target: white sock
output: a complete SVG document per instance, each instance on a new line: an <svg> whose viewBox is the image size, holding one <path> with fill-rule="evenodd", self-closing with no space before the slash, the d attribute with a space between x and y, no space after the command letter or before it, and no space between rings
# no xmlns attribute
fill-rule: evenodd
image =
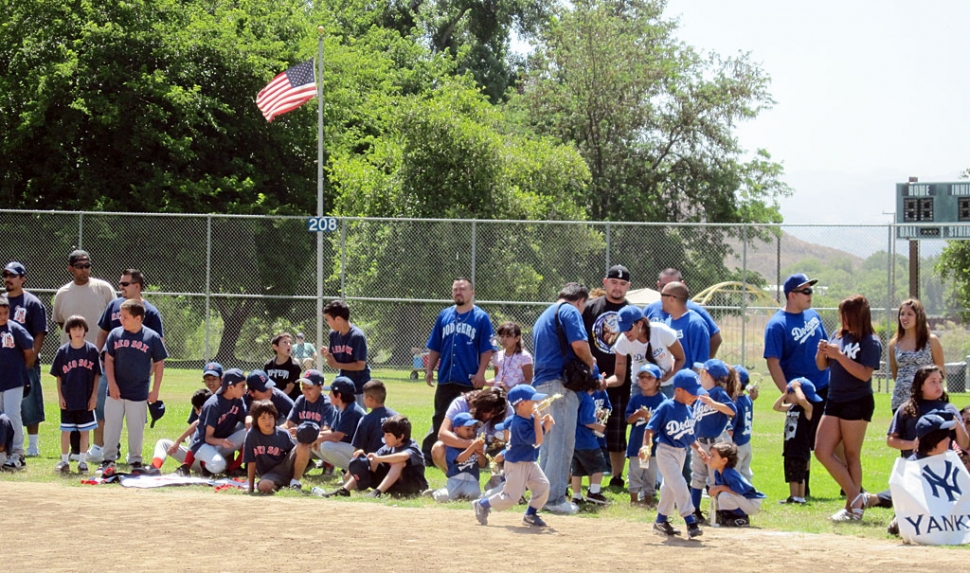
<svg viewBox="0 0 970 573"><path fill-rule="evenodd" d="M28 444L29 448L34 449L38 449L39 434L28 434Z"/></svg>
<svg viewBox="0 0 970 573"><path fill-rule="evenodd" d="M61 456L61 460L66 463L69 463L69 455L71 454L62 454Z"/></svg>
<svg viewBox="0 0 970 573"><path fill-rule="evenodd" d="M87 455L86 452L82 451L82 452L78 454L79 462L80 463L86 463L86 459Z"/></svg>
<svg viewBox="0 0 970 573"><path fill-rule="evenodd" d="M574 492L573 495L573 499L580 500L584 499L583 498L581 492Z"/></svg>
<svg viewBox="0 0 970 573"><path fill-rule="evenodd" d="M300 481L296 479L291 479L290 484L291 486L296 485L302 485Z"/></svg>
<svg viewBox="0 0 970 573"><path fill-rule="evenodd" d="M792 498L794 501L801 502L805 502L806 500L802 497L797 497L793 496Z"/></svg>
<svg viewBox="0 0 970 573"><path fill-rule="evenodd" d="M589 493L594 494L599 493L601 489L601 485L599 484L590 484L589 489Z"/></svg>

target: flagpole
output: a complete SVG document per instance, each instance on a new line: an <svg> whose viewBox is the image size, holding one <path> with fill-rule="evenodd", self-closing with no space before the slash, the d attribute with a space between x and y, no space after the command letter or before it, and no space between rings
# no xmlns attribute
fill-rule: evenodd
<svg viewBox="0 0 970 573"><path fill-rule="evenodd" d="M323 48L324 26L317 27L318 35L317 76L318 121L317 126L318 143L317 164L317 216L324 217L323 184L324 139L323 122L323 93L324 75ZM322 315L323 305L323 257L324 233L317 231L317 285L316 308L316 344L318 348L324 345L323 336L323 326L324 320ZM322 369L323 358L318 351L316 362L317 369Z"/></svg>

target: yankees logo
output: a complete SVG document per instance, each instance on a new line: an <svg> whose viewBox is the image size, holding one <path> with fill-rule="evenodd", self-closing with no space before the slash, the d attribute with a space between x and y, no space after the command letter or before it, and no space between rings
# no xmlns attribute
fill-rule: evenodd
<svg viewBox="0 0 970 573"><path fill-rule="evenodd" d="M860 344L857 342L846 345L843 349L843 353L852 360L856 360L856 358L860 349Z"/></svg>
<svg viewBox="0 0 970 573"><path fill-rule="evenodd" d="M923 467L922 472L922 476L931 489L934 497L941 498L939 491L941 488L946 495L949 502L954 502L962 492L957 480L959 473L958 468L948 460L945 463L944 472L942 476L937 475L928 465Z"/></svg>
<svg viewBox="0 0 970 573"><path fill-rule="evenodd" d="M800 344L803 344L814 335L817 329L821 326L821 322L818 317L813 317L810 321L800 328L797 327L792 329L791 333L794 340Z"/></svg>

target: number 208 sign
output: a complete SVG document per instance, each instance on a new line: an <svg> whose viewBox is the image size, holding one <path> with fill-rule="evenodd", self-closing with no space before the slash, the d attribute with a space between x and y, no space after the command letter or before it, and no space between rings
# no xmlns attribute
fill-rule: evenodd
<svg viewBox="0 0 970 573"><path fill-rule="evenodd" d="M338 230L338 219L333 217L310 217L308 220L308 232L332 232Z"/></svg>

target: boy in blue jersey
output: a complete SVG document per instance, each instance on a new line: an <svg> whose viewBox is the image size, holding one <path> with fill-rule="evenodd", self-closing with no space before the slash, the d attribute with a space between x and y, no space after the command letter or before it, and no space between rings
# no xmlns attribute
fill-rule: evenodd
<svg viewBox="0 0 970 573"><path fill-rule="evenodd" d="M726 442L718 442L711 447L708 463L714 474L714 484L709 490L710 499L715 500L718 509L716 517L718 525L733 527L745 527L750 524L749 516L760 511L761 502L766 496L754 488L735 468L737 460L737 448L734 444Z"/></svg>
<svg viewBox="0 0 970 573"><path fill-rule="evenodd" d="M694 438L694 417L692 407L699 397L708 393L702 388L699 376L691 370L679 370L673 378L674 398L663 402L651 416L644 433L643 444L651 444L655 435L657 439L656 459L658 467L663 479L658 507L658 514L653 529L660 535L673 536L681 533L669 524L668 515L676 509L685 518L688 538L694 538L703 534L694 515L694 508L687 483L682 473L687 448L692 448L695 456L706 459L706 455Z"/></svg>
<svg viewBox="0 0 970 573"><path fill-rule="evenodd" d="M322 310L326 323L330 329L328 346L323 347L319 350L329 366L338 370L338 375L349 378L354 384L356 397L361 401L364 385L371 379L371 372L367 363L368 355L367 340L360 328L349 322L350 310L347 304L342 300L334 300L327 304Z"/></svg>
<svg viewBox="0 0 970 573"><path fill-rule="evenodd" d="M476 499L481 495L480 478L480 470L488 466L488 461L485 455L485 436L481 435L475 440L478 423L469 413L462 412L455 415L452 420L452 427L454 432L459 438L472 441L470 446L464 449L450 446L446 446L447 479L446 487L433 492L432 497L439 502L445 502L463 499Z"/></svg>
<svg viewBox="0 0 970 573"><path fill-rule="evenodd" d="M738 450L736 468L749 482L753 477L750 467L752 457L752 450L751 441L753 421L753 402L758 396L758 389L755 385L749 388L749 374L746 368L740 365L735 365L733 369L737 372L740 390L735 403L737 413L733 419L732 426L732 440Z"/></svg>
<svg viewBox="0 0 970 573"><path fill-rule="evenodd" d="M656 364L649 363L641 366L636 375L640 392L631 397L624 416L631 428L626 454L629 461L628 479L631 504L642 504L650 506L654 504L658 465L655 459L656 453L656 441L644 442L644 435L647 423L653 414L666 398L660 391L662 371ZM641 459L640 451L646 452Z"/></svg>
<svg viewBox="0 0 970 573"><path fill-rule="evenodd" d="M246 391L246 378L239 368L231 368L224 373L220 390L206 401L202 408L197 429L184 463L178 470L179 475L186 475L197 458L205 473L219 474L225 472L232 476L242 466L242 457L235 455L245 443L247 411L242 397Z"/></svg>
<svg viewBox="0 0 970 573"><path fill-rule="evenodd" d="M504 456L506 483L500 493L472 503L475 515L480 524L487 525L488 515L493 508L498 511L509 508L518 503L527 488L533 493L522 521L526 526L545 527L545 523L537 513L545 504L548 498L550 485L548 480L537 462L540 447L544 436L555 422L550 414L540 415L537 402L544 400L548 395L537 393L532 386L522 384L515 387L508 392L508 402L516 411L511 421L503 422L502 426L509 424L509 440Z"/></svg>
<svg viewBox="0 0 970 573"><path fill-rule="evenodd" d="M384 434L382 428L384 421L398 413L385 407L386 393L386 388L381 380L372 380L363 385L363 404L369 411L359 422L351 443L354 449L354 457L375 452L383 446Z"/></svg>
<svg viewBox="0 0 970 573"><path fill-rule="evenodd" d="M25 385L28 378L28 368L32 368L36 358L34 351L34 338L19 323L10 319L10 301L5 295L0 295L0 411L5 412L14 428L14 434L2 469L15 470L23 468L25 454L21 404Z"/></svg>
<svg viewBox="0 0 970 573"><path fill-rule="evenodd" d="M299 481L294 479L293 467L296 449L289 432L275 424L279 413L271 400L256 400L250 411L254 423L246 435L242 459L247 465L247 474L250 494L257 488L261 494L271 494L284 485L299 485ZM257 474L260 479L256 480Z"/></svg>
<svg viewBox="0 0 970 573"><path fill-rule="evenodd" d="M604 473L609 467L595 432L602 434L606 429L606 424L598 419L592 391L577 393L579 404L575 434L575 442L572 459L571 470L572 502L578 504L587 502L599 505L608 505L609 501L601 492L601 483ZM582 480L583 476L589 476L589 487L585 500L582 494Z"/></svg>
<svg viewBox="0 0 970 573"><path fill-rule="evenodd" d="M70 471L70 436L73 431L80 432L80 451L77 469L79 473L87 473L86 454L89 442L90 431L97 428L97 422L95 417L97 381L100 375L100 364L98 349L84 338L90 329L82 315L71 315L64 324L64 330L70 335L70 341L59 348L52 363L50 373L56 378L61 416L61 459L55 466L55 471L66 473Z"/></svg>

